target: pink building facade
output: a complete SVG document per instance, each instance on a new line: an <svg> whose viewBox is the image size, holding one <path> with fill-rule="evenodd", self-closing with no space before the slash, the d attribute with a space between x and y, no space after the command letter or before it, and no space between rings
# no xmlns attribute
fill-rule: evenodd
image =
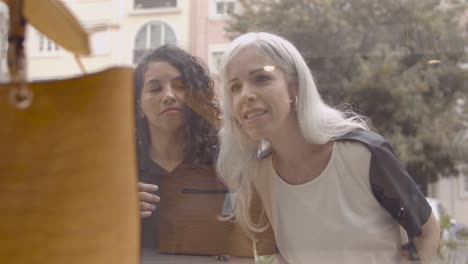
<svg viewBox="0 0 468 264"><path fill-rule="evenodd" d="M237 0L192 0L191 9L190 42L190 52L204 60L207 64L214 75L218 72L219 60L231 39L226 36L225 29L226 22L229 18L229 13L239 11L239 4Z"/></svg>

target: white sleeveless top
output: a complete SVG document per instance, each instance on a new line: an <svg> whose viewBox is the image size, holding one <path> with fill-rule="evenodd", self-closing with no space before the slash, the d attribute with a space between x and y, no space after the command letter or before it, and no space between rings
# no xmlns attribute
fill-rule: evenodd
<svg viewBox="0 0 468 264"><path fill-rule="evenodd" d="M331 263L343 264L347 263L366 264L371 263L382 264L398 262L400 244L400 226L375 198L372 192L369 177L369 171L371 155L368 149L359 142L335 142L330 160L324 171L315 179L307 183L299 185L290 185L274 172L276 191L276 208L273 212L275 219L274 229L279 251L290 264Z"/></svg>

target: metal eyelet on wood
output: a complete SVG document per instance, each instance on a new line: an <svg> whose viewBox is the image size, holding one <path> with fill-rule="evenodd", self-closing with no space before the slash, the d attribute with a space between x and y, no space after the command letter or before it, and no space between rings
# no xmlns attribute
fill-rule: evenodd
<svg viewBox="0 0 468 264"><path fill-rule="evenodd" d="M22 110L29 108L31 106L33 99L33 92L29 89L28 88L26 84L21 84L16 87L12 88L9 93L9 100L10 104L17 108L17 109Z"/></svg>

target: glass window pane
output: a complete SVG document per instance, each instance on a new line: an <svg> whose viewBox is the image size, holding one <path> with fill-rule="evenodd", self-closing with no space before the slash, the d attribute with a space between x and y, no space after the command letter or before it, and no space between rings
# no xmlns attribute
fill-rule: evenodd
<svg viewBox="0 0 468 264"><path fill-rule="evenodd" d="M164 7L177 7L177 0L167 0L163 1L164 5Z"/></svg>
<svg viewBox="0 0 468 264"><path fill-rule="evenodd" d="M142 27L138 33L135 40L135 48L133 52L133 63L137 63L146 52L150 50L154 49L165 43L176 43L176 36L174 30L168 25L163 23L157 22L150 22L150 23ZM149 39L149 43L147 43L148 37Z"/></svg>
<svg viewBox="0 0 468 264"><path fill-rule="evenodd" d="M227 8L226 13L229 14L233 14L235 9L235 3L233 2L228 2L227 4Z"/></svg>
<svg viewBox="0 0 468 264"><path fill-rule="evenodd" d="M216 13L219 14L223 14L224 12L224 7L225 3L220 1L219 0L216 4Z"/></svg>
<svg viewBox="0 0 468 264"><path fill-rule="evenodd" d="M233 91L224 91L219 69L221 58L233 37L249 31L261 31L274 32L292 42L304 57L307 62L299 67L309 67L325 103L349 110L353 109L369 117L373 127L387 137L397 153L409 167L410 175L417 171L416 181L426 193L425 179L434 180L445 172L449 172L453 162L438 142L447 142L460 127L468 122L467 92L458 87L466 88L468 69L468 9L467 0L332 0L326 1L300 0L254 0L250 1L230 0L137 0L121 1L67 0L68 6L83 25L108 25L113 28L89 35L92 53L83 60L87 72L94 72L116 65L137 64L151 51L167 43L174 44L196 57L209 69L209 77L213 77L216 103L226 106L222 95ZM80 72L75 61L70 59L69 53L60 58L63 48L33 30L30 42L25 44L28 49L28 73L32 79L40 79L73 76ZM187 163L208 159L198 155L212 146L215 159L219 145L214 137L216 131L205 129L207 123L191 113L176 132L191 132L192 124L202 124L200 131L194 131L193 136L179 141L190 158ZM181 180L182 188L172 193L186 196L192 204L189 209L179 211L188 219L203 219L202 214L213 219L223 212L221 207L212 215L202 212L207 204L194 200L206 195L209 203L228 188L213 189ZM468 215L457 212L459 206L449 206L447 197L468 199L468 165L451 186L445 190L445 182L428 192L446 204L437 207L442 213L446 210L460 221L468 223ZM6 41L8 25L3 24L2 1L0 1L0 80L6 68ZM173 238L176 243L192 240L193 235L179 231L173 235L159 236L150 229L142 228L142 232L161 243ZM176 88L184 87L211 88L211 85L199 85L201 81L190 76L182 76L183 81L169 83ZM160 209L168 206L167 197L163 195L152 217L174 217L174 223L182 218L177 215ZM353 236L336 238L341 234L330 232L330 246L333 250L349 238L349 244L355 245ZM222 240L210 225L199 245L212 238ZM205 102L187 101L187 106L202 106L201 111L212 109ZM166 263L180 261L150 260L143 258L141 263ZM148 137L136 143L149 147L154 147ZM179 72L186 74L189 65L184 60L183 67L176 67ZM150 153L143 148L142 157L152 164ZM195 229L205 228L188 220L186 226ZM208 263L217 261L210 255L210 261L191 261L187 259L186 263ZM238 70L244 70L256 65L246 61ZM144 126L136 132L145 136L150 132ZM142 166L140 181L145 182L146 167ZM160 190L166 192L168 185L163 181ZM275 51L271 49L271 59L276 64ZM269 76L259 76L258 81L263 79L270 83ZM260 67L269 73L269 63ZM349 201L359 200L352 192ZM155 256L161 248L151 248ZM460 124L451 121L462 119L466 123ZM293 211L302 217L306 211ZM453 103L456 96L464 103ZM198 149L185 148L193 143ZM463 12L449 9L454 5ZM217 203L221 205L225 201L224 196ZM356 226L365 230L369 225ZM294 104L296 98L287 98ZM205 142L208 135L214 139ZM194 254L207 254L193 250ZM141 123L148 125L148 118ZM458 24L460 31L453 30ZM216 125L223 125L222 119ZM289 107L285 99L284 106Z"/></svg>
<svg viewBox="0 0 468 264"><path fill-rule="evenodd" d="M165 25L165 32L164 39L164 43L175 43L176 41L176 37L174 32L171 27L170 27L167 25Z"/></svg>
<svg viewBox="0 0 468 264"><path fill-rule="evenodd" d="M147 37L146 28L148 26L145 26L139 31L136 37L135 44L135 49L142 49L146 48Z"/></svg>
<svg viewBox="0 0 468 264"><path fill-rule="evenodd" d="M48 40L46 41L47 45L47 51L52 51L53 49L53 42L50 40Z"/></svg>
<svg viewBox="0 0 468 264"><path fill-rule="evenodd" d="M134 64L138 64L141 60L145 54L145 53L149 51L150 50L144 49L140 49L142 50L134 50L133 55L133 62Z"/></svg>
<svg viewBox="0 0 468 264"><path fill-rule="evenodd" d="M155 48L161 45L162 43L161 35L162 33L162 25L158 23L159 24L151 24L150 27L150 46L151 48Z"/></svg>
<svg viewBox="0 0 468 264"><path fill-rule="evenodd" d="M221 58L224 52L213 52L212 55L212 62L213 62L212 64L213 68L215 71L219 70L219 69Z"/></svg>
<svg viewBox="0 0 468 264"><path fill-rule="evenodd" d="M40 35L39 36L38 41L39 43L38 50L41 52L45 50L45 47L44 43L45 39L44 36Z"/></svg>
<svg viewBox="0 0 468 264"><path fill-rule="evenodd" d="M159 8L164 8L177 7L177 0L134 0L134 8L138 9Z"/></svg>

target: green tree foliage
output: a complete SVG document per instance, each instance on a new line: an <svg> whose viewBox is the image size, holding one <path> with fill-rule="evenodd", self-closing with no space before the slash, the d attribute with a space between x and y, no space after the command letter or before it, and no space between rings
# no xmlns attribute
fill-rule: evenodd
<svg viewBox="0 0 468 264"><path fill-rule="evenodd" d="M448 146L454 136L463 127L460 123L460 109L456 102L467 94L466 73L458 66L463 60L468 61L464 56L464 28L458 24L461 8L443 8L435 0L402 0L398 1L378 0L241 0L243 12L234 16L225 29L231 37L250 31L265 31L278 34L288 39L296 45L306 59L318 83L319 90L330 105L341 106L346 103L356 110L370 117L374 129L388 138L414 178L424 189L426 182L436 180L441 175L451 175L455 173L454 160L450 153Z"/></svg>

